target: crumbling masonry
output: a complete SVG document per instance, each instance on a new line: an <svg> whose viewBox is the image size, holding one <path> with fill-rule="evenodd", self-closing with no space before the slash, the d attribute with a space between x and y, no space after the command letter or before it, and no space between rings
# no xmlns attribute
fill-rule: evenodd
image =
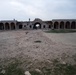
<svg viewBox="0 0 76 75"><path fill-rule="evenodd" d="M76 19L55 19L48 21L42 21L41 19L37 18L33 21L30 21L30 18L29 21L20 21L14 20L10 20L6 21L8 20L2 21L0 21L0 30L11 30L24 29L37 29L37 25L36 27L37 23L39 25L38 29L76 29Z"/></svg>

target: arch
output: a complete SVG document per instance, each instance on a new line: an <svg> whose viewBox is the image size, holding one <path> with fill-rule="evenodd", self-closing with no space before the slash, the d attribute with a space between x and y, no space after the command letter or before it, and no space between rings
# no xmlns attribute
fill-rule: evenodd
<svg viewBox="0 0 76 75"><path fill-rule="evenodd" d="M14 30L15 28L15 23L12 22L11 25L11 30Z"/></svg>
<svg viewBox="0 0 76 75"><path fill-rule="evenodd" d="M5 23L5 30L9 30L10 29L9 24L10 23Z"/></svg>
<svg viewBox="0 0 76 75"><path fill-rule="evenodd" d="M33 29L38 29L36 28L41 29L41 24L38 22L37 22L33 25ZM38 23L39 27L36 26Z"/></svg>
<svg viewBox="0 0 76 75"><path fill-rule="evenodd" d="M51 25L50 24L48 28L51 28L53 26Z"/></svg>
<svg viewBox="0 0 76 75"><path fill-rule="evenodd" d="M70 22L68 20L65 25L66 30L67 29L70 29Z"/></svg>
<svg viewBox="0 0 76 75"><path fill-rule="evenodd" d="M71 24L71 29L76 29L76 22L74 20Z"/></svg>
<svg viewBox="0 0 76 75"><path fill-rule="evenodd" d="M55 22L54 25L54 29L58 29L58 27L59 23L57 22Z"/></svg>
<svg viewBox="0 0 76 75"><path fill-rule="evenodd" d="M4 24L2 23L0 23L0 30L4 30Z"/></svg>
<svg viewBox="0 0 76 75"><path fill-rule="evenodd" d="M48 28L52 28L52 22L51 20L49 25Z"/></svg>
<svg viewBox="0 0 76 75"><path fill-rule="evenodd" d="M22 29L22 24L20 24L19 27L19 29Z"/></svg>
<svg viewBox="0 0 76 75"><path fill-rule="evenodd" d="M23 26L26 28L26 25Z"/></svg>
<svg viewBox="0 0 76 75"><path fill-rule="evenodd" d="M64 29L64 22L62 20L60 23L60 29Z"/></svg>

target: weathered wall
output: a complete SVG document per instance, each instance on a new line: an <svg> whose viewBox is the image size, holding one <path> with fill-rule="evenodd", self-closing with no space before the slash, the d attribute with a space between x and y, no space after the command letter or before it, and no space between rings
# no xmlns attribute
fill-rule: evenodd
<svg viewBox="0 0 76 75"><path fill-rule="evenodd" d="M48 21L42 21L41 19L37 18L33 21L24 21L10 20L0 21L0 30L11 30L22 29L26 29L24 30L29 29L36 29L36 24L39 24L39 29L76 29L76 19L55 19Z"/></svg>

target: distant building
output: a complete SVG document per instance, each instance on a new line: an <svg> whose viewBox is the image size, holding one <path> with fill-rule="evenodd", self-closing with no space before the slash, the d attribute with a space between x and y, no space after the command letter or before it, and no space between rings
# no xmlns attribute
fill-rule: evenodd
<svg viewBox="0 0 76 75"><path fill-rule="evenodd" d="M42 21L41 19L37 18L33 21L30 21L30 18L29 21L18 21L14 19L15 20L10 20L0 21L0 30L12 30L25 29L37 29L37 25L36 27L37 23L39 25L38 29L76 29L76 19L55 19L48 21Z"/></svg>

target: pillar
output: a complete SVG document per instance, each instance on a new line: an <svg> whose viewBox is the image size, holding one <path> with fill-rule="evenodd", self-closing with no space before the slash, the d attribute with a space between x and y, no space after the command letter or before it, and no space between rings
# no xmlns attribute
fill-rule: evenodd
<svg viewBox="0 0 76 75"><path fill-rule="evenodd" d="M64 22L64 29L67 29L65 28L66 26L66 22Z"/></svg>
<svg viewBox="0 0 76 75"><path fill-rule="evenodd" d="M70 23L70 30L71 28L71 21Z"/></svg>
<svg viewBox="0 0 76 75"><path fill-rule="evenodd" d="M11 31L11 22L9 25Z"/></svg>
<svg viewBox="0 0 76 75"><path fill-rule="evenodd" d="M58 22L58 29L60 29L60 22Z"/></svg>
<svg viewBox="0 0 76 75"><path fill-rule="evenodd" d="M13 23L15 24L15 30L19 29L17 27L17 23Z"/></svg>
<svg viewBox="0 0 76 75"><path fill-rule="evenodd" d="M75 23L75 30L76 28L76 21Z"/></svg>
<svg viewBox="0 0 76 75"><path fill-rule="evenodd" d="M3 24L4 26L4 31L5 29L5 23Z"/></svg>
<svg viewBox="0 0 76 75"><path fill-rule="evenodd" d="M54 22L52 22L52 29L54 29Z"/></svg>

